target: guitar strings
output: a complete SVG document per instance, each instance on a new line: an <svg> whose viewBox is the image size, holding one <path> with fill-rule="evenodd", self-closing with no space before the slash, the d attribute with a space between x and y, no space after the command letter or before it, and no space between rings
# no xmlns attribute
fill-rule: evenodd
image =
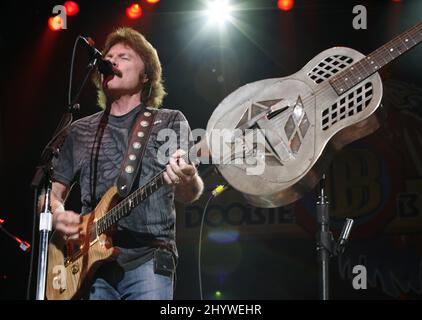
<svg viewBox="0 0 422 320"><path fill-rule="evenodd" d="M386 47L385 45L384 45L368 55L363 57L351 65L343 69L338 73L333 75L329 78L325 79L313 93L303 98L302 103L305 107L303 109L305 112L314 107L313 105L306 105L317 95L323 96L327 94L327 89L332 86L330 82L333 78L337 78L343 74L350 72L351 67L356 68L358 74L363 75L360 71L365 72L367 69L362 68L362 67L359 63L365 59L366 57L373 56L377 58L386 56L386 53L390 54L394 58ZM389 43L396 45L395 42L399 41L403 44L402 36L409 34L411 39L415 42L402 53L404 53L418 44L421 40L416 39L416 41L412 39L412 37L416 37L416 36L420 30L416 30L416 32L413 36L411 33L417 28L422 27L422 23L420 23L415 26L404 32L390 41ZM276 118L274 122L269 125L275 130L279 129L275 122L283 123L283 120L285 120L291 115L286 113ZM373 73L367 76L361 81L358 83L362 83L371 76L378 71L374 71ZM341 95L338 96L338 99L349 94L347 90ZM335 82L336 80L332 81Z"/></svg>

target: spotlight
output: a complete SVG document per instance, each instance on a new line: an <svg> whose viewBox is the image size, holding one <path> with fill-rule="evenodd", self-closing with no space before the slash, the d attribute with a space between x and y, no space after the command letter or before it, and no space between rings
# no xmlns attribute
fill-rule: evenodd
<svg viewBox="0 0 422 320"><path fill-rule="evenodd" d="M226 0L215 0L213 1L208 3L208 8L206 12L209 18L212 22L222 23L227 20L231 18L230 13L232 9Z"/></svg>
<svg viewBox="0 0 422 320"><path fill-rule="evenodd" d="M294 4L294 0L278 0L277 5L279 9L284 11L288 11L292 9Z"/></svg>
<svg viewBox="0 0 422 320"><path fill-rule="evenodd" d="M73 1L67 1L64 4L65 9L66 7L66 13L68 16L72 16L77 14L79 10L79 7L77 3Z"/></svg>
<svg viewBox="0 0 422 320"><path fill-rule="evenodd" d="M48 24L49 28L53 31L58 31L62 29L63 25L63 21L61 17L59 16L53 16L55 17L50 17L48 20Z"/></svg>
<svg viewBox="0 0 422 320"><path fill-rule="evenodd" d="M146 0L147 2L151 4L155 4L159 2L161 0Z"/></svg>
<svg viewBox="0 0 422 320"><path fill-rule="evenodd" d="M141 6L137 3L132 5L126 9L126 15L131 19L137 19L141 17L142 15L142 10Z"/></svg>

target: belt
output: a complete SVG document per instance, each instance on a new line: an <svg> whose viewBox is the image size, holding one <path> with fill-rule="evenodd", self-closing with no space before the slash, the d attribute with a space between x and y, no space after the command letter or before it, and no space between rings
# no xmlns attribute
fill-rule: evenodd
<svg viewBox="0 0 422 320"><path fill-rule="evenodd" d="M167 241L161 240L155 239L157 240L153 240L149 242L148 243L148 244L155 248L165 249L173 253L174 255L174 248L173 244Z"/></svg>

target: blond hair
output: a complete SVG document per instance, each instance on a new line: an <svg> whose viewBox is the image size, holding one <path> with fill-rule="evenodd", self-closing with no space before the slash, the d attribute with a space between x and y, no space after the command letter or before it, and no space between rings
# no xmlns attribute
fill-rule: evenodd
<svg viewBox="0 0 422 320"><path fill-rule="evenodd" d="M147 107L159 108L165 95L167 94L163 84L161 64L156 50L145 38L141 33L131 28L123 27L125 28L118 28L107 37L103 51L103 55L104 57L115 44L122 43L128 45L141 57L145 65L145 71L148 77L148 81L141 91L141 100ZM97 89L97 103L101 108L105 109L107 104L107 98L102 88L99 71L97 71L93 77L93 81Z"/></svg>

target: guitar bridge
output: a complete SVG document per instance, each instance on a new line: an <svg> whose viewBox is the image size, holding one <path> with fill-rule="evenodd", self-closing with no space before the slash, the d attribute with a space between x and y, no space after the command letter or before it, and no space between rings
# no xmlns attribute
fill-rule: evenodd
<svg viewBox="0 0 422 320"><path fill-rule="evenodd" d="M81 251L82 246L76 243L70 243L68 240L67 242L63 249L64 259L64 266L66 267L82 255L82 249Z"/></svg>

